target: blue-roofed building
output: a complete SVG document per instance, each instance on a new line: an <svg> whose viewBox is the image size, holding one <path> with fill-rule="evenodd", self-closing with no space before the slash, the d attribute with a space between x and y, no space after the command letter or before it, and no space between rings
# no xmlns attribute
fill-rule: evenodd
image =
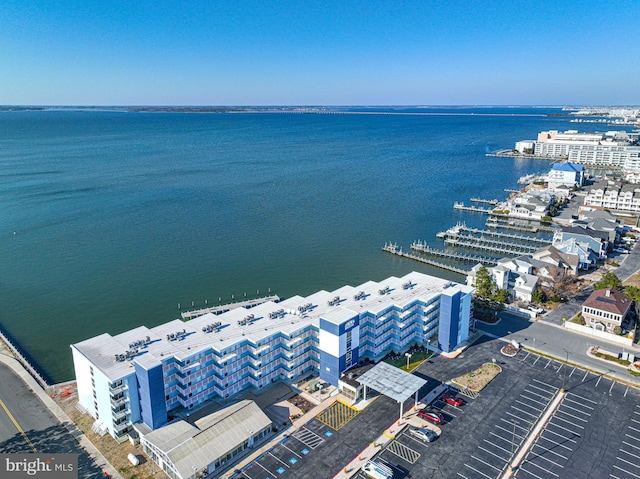
<svg viewBox="0 0 640 479"><path fill-rule="evenodd" d="M575 186L580 188L584 182L584 168L582 164L568 163L554 163L551 170L548 175L548 179L549 187L553 189L553 187L562 185L571 187Z"/></svg>

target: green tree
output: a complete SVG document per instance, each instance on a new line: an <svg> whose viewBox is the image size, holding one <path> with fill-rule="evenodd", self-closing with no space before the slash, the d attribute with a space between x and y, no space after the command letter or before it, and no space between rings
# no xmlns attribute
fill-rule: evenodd
<svg viewBox="0 0 640 479"><path fill-rule="evenodd" d="M488 299L492 299L496 288L494 281L488 269L483 265L481 265L476 274L474 285L476 289L475 294L482 298Z"/></svg>
<svg viewBox="0 0 640 479"><path fill-rule="evenodd" d="M532 294L532 302L539 304L546 302L546 295L542 289L540 288L536 288Z"/></svg>
<svg viewBox="0 0 640 479"><path fill-rule="evenodd" d="M497 289L497 290L494 295L494 299L499 303L503 304L507 302L509 298L508 291L504 289Z"/></svg>
<svg viewBox="0 0 640 479"><path fill-rule="evenodd" d="M615 273L609 272L604 275L604 277L599 281L593 284L594 290L603 289L614 289L618 291L623 291L622 283Z"/></svg>
<svg viewBox="0 0 640 479"><path fill-rule="evenodd" d="M633 301L637 303L640 302L640 288L639 288L635 286L627 286L625 289L625 294L630 297Z"/></svg>

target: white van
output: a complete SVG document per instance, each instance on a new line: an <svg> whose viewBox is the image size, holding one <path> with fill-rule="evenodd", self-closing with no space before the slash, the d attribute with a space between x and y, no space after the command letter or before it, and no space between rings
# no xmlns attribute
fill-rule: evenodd
<svg viewBox="0 0 640 479"><path fill-rule="evenodd" d="M393 479L393 472L391 468L385 464L373 461L369 461L363 465L361 469L369 478L376 479Z"/></svg>

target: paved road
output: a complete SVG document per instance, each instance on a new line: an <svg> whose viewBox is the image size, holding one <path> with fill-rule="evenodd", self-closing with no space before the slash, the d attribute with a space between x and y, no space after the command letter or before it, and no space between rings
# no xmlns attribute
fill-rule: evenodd
<svg viewBox="0 0 640 479"><path fill-rule="evenodd" d="M607 342L599 338L584 335L566 330L562 326L541 321L536 322L508 313L502 313L500 322L494 325L476 322L477 328L491 335L508 341L514 340L531 349L563 360L567 360L567 353L569 362L610 376L620 380L640 386L640 378L633 376L627 372L626 368L588 356L587 351L592 345L600 345L614 351L633 351L640 356L640 347L627 348Z"/></svg>
<svg viewBox="0 0 640 479"><path fill-rule="evenodd" d="M0 453L71 453L78 454L79 478L84 479L105 478L102 470L88 454L81 448L76 440L61 423L57 420L43 403L27 386L20 377L16 375L12 369L0 361L0 428Z"/></svg>

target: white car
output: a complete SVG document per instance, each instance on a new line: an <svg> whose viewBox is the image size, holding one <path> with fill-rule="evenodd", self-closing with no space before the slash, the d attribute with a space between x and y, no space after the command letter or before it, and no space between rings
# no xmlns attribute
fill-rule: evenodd
<svg viewBox="0 0 640 479"><path fill-rule="evenodd" d="M431 430L427 428L413 428L409 430L410 434L425 442L431 442L435 440L438 436L435 431Z"/></svg>
<svg viewBox="0 0 640 479"><path fill-rule="evenodd" d="M544 310L541 308L534 306L529 306L528 308L529 310L538 314L540 314L544 313Z"/></svg>

